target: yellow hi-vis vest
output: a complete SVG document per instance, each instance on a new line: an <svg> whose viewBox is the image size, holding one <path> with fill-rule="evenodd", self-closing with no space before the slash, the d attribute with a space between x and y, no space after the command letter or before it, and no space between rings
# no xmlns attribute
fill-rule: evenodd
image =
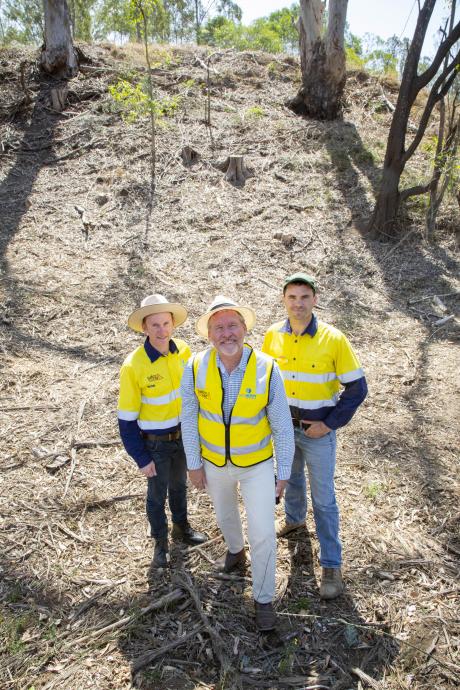
<svg viewBox="0 0 460 690"><path fill-rule="evenodd" d="M127 421L132 421L136 420L141 430L147 433L153 433L177 427L180 422L181 407L180 384L184 368L191 354L189 346L183 341L179 339L173 339L178 351L159 357L153 364L147 354L143 345L139 347L127 357L122 366L120 373L120 388L118 406L118 418Z"/></svg>
<svg viewBox="0 0 460 690"><path fill-rule="evenodd" d="M274 360L246 345L251 351L238 396L227 423L225 423L223 413L223 387L220 371L217 365L215 348L210 348L196 355L193 362L195 390L199 405L198 428L200 439L202 457L218 466L224 466L228 460L237 467L248 467L264 461L272 457L271 429L266 413L269 396L270 381Z"/></svg>

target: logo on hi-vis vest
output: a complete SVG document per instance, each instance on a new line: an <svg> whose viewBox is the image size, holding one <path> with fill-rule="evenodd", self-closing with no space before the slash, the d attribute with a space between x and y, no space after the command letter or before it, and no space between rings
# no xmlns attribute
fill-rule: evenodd
<svg viewBox="0 0 460 690"><path fill-rule="evenodd" d="M162 375L158 374L151 374L153 375L149 375L147 378L148 381L158 381L163 380L164 377Z"/></svg>
<svg viewBox="0 0 460 690"><path fill-rule="evenodd" d="M240 397L243 397L247 399L255 399L256 397L256 395L252 393L252 389L250 388L246 388L246 392L244 393L240 393Z"/></svg>
<svg viewBox="0 0 460 690"><path fill-rule="evenodd" d="M197 395L208 400L211 396L210 392L202 389L197 389Z"/></svg>

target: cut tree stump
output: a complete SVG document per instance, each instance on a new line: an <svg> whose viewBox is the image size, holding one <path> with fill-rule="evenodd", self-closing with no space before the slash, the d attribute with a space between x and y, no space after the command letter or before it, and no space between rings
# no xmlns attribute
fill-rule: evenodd
<svg viewBox="0 0 460 690"><path fill-rule="evenodd" d="M197 162L200 158L200 154L190 146L186 145L182 148L181 157L183 162L185 166L190 166Z"/></svg>
<svg viewBox="0 0 460 690"><path fill-rule="evenodd" d="M51 89L51 101L53 110L58 112L62 112L66 106L67 96L68 92L68 88L67 84Z"/></svg>
<svg viewBox="0 0 460 690"><path fill-rule="evenodd" d="M225 171L225 179L231 183L237 185L244 185L245 181L252 175L245 166L243 155L229 155L220 167Z"/></svg>

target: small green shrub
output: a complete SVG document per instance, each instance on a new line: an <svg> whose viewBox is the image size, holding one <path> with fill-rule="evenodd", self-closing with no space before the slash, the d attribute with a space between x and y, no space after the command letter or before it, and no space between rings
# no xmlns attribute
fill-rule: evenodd
<svg viewBox="0 0 460 690"><path fill-rule="evenodd" d="M142 117L148 116L152 107L156 119L160 119L165 116L170 117L174 116L181 103L181 95L169 96L159 99L150 100L146 90L146 85L141 83L133 84L126 80L122 79L113 85L109 86L109 92L113 100L115 108L127 122L133 122Z"/></svg>
<svg viewBox="0 0 460 690"><path fill-rule="evenodd" d="M364 490L365 495L371 500L375 500L383 493L384 489L383 485L379 481L375 481L375 480L368 483Z"/></svg>
<svg viewBox="0 0 460 690"><path fill-rule="evenodd" d="M244 114L244 119L255 119L260 118L265 116L265 112L262 107L258 106L254 106L247 109Z"/></svg>

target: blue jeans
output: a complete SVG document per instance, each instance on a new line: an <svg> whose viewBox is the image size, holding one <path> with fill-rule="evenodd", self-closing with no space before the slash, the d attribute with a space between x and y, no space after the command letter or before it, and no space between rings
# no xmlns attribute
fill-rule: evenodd
<svg viewBox="0 0 460 690"><path fill-rule="evenodd" d="M167 539L168 527L165 506L167 495L168 497L173 523L184 523L187 519L186 486L187 477L185 456L182 441L179 439L175 441L146 441L146 446L155 465L157 473L155 477L148 478L146 505L147 516L151 527L151 536L156 539Z"/></svg>
<svg viewBox="0 0 460 690"><path fill-rule="evenodd" d="M306 518L307 506L305 464L307 468L317 536L320 544L320 563L322 567L338 568L341 564L341 543L339 537L339 512L335 497L334 478L336 459L336 434L333 430L321 438L315 439L308 438L300 429L295 428L295 441L296 447L292 469L285 495L285 505L286 521L290 523L304 522Z"/></svg>

